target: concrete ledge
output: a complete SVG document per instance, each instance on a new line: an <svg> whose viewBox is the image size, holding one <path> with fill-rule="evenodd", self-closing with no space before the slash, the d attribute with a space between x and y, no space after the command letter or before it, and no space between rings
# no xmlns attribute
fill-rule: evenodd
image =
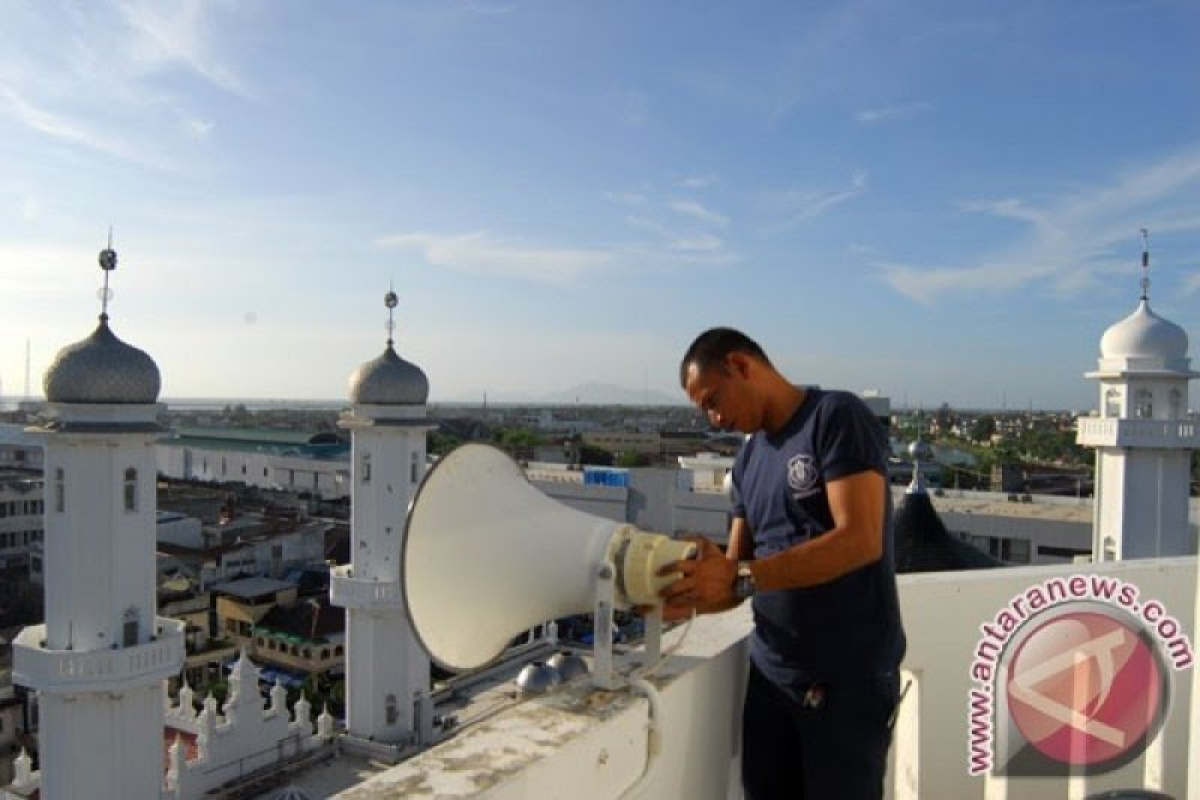
<svg viewBox="0 0 1200 800"><path fill-rule="evenodd" d="M336 796L345 800L366 800L370 798L558 798L667 797L726 798L737 775L736 762L746 658L745 638L752 626L748 607L694 621L680 646L649 679L656 689L661 747L656 753L650 745L651 702L634 690L600 691L579 678L551 695L514 701L512 706L458 732L452 739ZM686 631L680 625L664 636L664 652L670 652Z"/></svg>

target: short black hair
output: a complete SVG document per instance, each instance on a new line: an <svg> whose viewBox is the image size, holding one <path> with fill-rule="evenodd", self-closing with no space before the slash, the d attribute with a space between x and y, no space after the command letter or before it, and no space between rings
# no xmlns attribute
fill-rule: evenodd
<svg viewBox="0 0 1200 800"><path fill-rule="evenodd" d="M694 340L685 353L680 365L680 386L686 386L689 366L694 365L698 372L702 372L715 364L723 366L724 359L731 353L737 352L752 356L770 365L770 360L758 343L740 331L729 327L714 327L703 332Z"/></svg>

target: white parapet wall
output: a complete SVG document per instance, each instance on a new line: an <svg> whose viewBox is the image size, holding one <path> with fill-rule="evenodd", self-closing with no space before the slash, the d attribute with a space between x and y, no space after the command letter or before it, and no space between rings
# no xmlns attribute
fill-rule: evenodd
<svg viewBox="0 0 1200 800"><path fill-rule="evenodd" d="M599 690L580 677L549 694L516 702L511 708L463 730L444 743L336 796L342 800L368 800L372 798L488 798L494 800L568 797L572 800L624 797L656 800L660 798L723 799L736 792L740 715L746 663L745 637L751 626L747 607L694 621L681 646L651 677L653 700L637 689ZM663 637L667 651L686 631L681 625Z"/></svg>

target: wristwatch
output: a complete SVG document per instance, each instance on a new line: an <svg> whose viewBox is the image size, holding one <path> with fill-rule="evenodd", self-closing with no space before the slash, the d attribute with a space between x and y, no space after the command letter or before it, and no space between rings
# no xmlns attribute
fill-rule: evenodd
<svg viewBox="0 0 1200 800"><path fill-rule="evenodd" d="M733 593L735 598L740 601L753 596L757 591L757 585L749 561L739 561L733 585Z"/></svg>

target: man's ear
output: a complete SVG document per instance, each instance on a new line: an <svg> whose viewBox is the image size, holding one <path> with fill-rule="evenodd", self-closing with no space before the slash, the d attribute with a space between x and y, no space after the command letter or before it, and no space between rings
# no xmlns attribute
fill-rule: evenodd
<svg viewBox="0 0 1200 800"><path fill-rule="evenodd" d="M748 378L752 360L747 354L735 351L730 353L726 357L726 364L731 373L743 379Z"/></svg>

